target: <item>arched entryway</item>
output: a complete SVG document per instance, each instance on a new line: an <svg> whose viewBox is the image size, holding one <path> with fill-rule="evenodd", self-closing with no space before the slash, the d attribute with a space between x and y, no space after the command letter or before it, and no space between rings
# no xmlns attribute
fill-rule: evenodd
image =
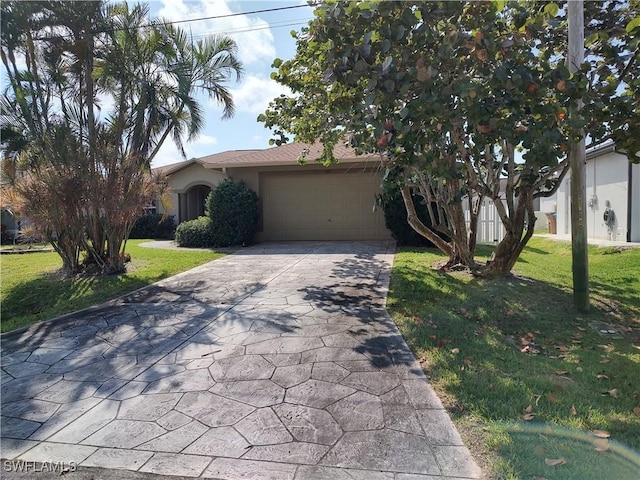
<svg viewBox="0 0 640 480"><path fill-rule="evenodd" d="M206 199L211 191L211 187L199 184L191 187L184 193L179 194L179 222L181 222L196 219L197 217L205 215L205 211Z"/></svg>

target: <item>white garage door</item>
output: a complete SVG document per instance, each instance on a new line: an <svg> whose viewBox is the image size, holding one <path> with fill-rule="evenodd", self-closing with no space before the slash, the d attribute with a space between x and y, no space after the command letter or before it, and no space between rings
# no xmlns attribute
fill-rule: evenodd
<svg viewBox="0 0 640 480"><path fill-rule="evenodd" d="M379 208L373 211L375 197L379 190L380 174L373 172L339 172L329 170L320 172L265 174L261 177L260 187L263 212L263 231L261 236L263 240L279 241L284 240L369 240L390 239L391 235L385 226L383 211Z"/></svg>

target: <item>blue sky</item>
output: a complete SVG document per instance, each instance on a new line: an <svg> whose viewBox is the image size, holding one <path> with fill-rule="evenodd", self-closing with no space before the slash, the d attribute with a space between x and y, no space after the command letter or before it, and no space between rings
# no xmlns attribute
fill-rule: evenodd
<svg viewBox="0 0 640 480"><path fill-rule="evenodd" d="M213 33L225 33L237 41L239 48L239 56L245 67L245 75L240 83L233 82L228 84L236 105L236 116L227 120L221 120L222 109L204 97L200 98L206 114L206 124L199 137L185 146L186 158L199 157L223 151L241 149L268 148L268 141L271 135L256 119L265 109L271 99L288 91L270 79L271 65L275 58L290 59L295 53L295 41L290 34L291 30L299 30L313 17L312 10L304 0L249 1L229 0L161 0L150 2L151 15L175 21L299 5L306 5L302 8L257 14L237 16L222 19L190 22L181 24L182 28L193 33L194 38ZM151 165L155 167L182 161L182 157L168 138Z"/></svg>

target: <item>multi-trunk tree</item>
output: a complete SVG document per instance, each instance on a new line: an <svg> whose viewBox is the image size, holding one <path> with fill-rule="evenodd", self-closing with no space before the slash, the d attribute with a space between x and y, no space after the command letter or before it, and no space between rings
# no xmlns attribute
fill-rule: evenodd
<svg viewBox="0 0 640 480"><path fill-rule="evenodd" d="M421 195L431 212L433 228L420 224L410 202L406 202L409 223L449 256L449 264L460 262L484 275L508 274L535 229L534 198L553 194L567 170L567 147L578 139L584 126L594 140L610 135L629 151L638 151L637 90L637 27L628 1L588 2L587 12L590 47L589 62L574 76L566 66L566 21L562 7L549 2L392 2L362 1L340 2L329 0L316 7L315 18L299 36L296 57L286 62L276 59L273 78L290 87L296 96L275 98L267 112L259 118L275 131L277 144L288 140L289 133L304 142L322 141L325 146L324 162L332 162L332 145L344 140L361 152L379 151L384 155L385 181L397 182L408 200L412 189ZM487 265L479 266L474 262L475 234L479 204L483 198L491 198L506 232ZM580 98L590 105L583 110L584 120L571 118L568 111ZM444 234L450 241L441 240L437 233Z"/></svg>
<svg viewBox="0 0 640 480"><path fill-rule="evenodd" d="M12 179L13 197L18 207L40 227L62 258L65 271L75 274L80 268L80 253L86 251L88 259L106 273L124 271L126 240L135 221L146 205L167 187L151 175L150 164L165 140L170 137L182 151L183 139L193 139L202 128L204 119L201 106L194 95L203 92L223 107L224 117L232 116L234 109L232 98L224 83L241 76L242 67L236 56L237 46L229 37L214 36L195 42L182 30L164 22L150 19L147 6L88 1L50 1L46 2L2 2L1 55L9 85L2 99L2 128L12 133L11 142L3 142L4 162L17 165L6 170L20 173Z"/></svg>

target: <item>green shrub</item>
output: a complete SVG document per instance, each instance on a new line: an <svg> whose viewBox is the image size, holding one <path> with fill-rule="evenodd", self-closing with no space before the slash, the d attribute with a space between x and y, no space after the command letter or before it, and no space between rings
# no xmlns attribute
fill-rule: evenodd
<svg viewBox="0 0 640 480"><path fill-rule="evenodd" d="M219 184L209 195L206 200L207 213L212 220L213 244L218 247L247 244L251 243L258 227L259 213L258 198L255 192L243 183L236 183L228 179Z"/></svg>
<svg viewBox="0 0 640 480"><path fill-rule="evenodd" d="M386 226L391 232L393 237L400 245L413 246L420 246L433 247L433 243L428 240L414 230L407 222L407 213L401 193L398 187L394 186L386 186L383 193L379 198L379 203L382 207L384 211L385 221ZM419 218L425 226L431 227L432 223L426 206L421 196L414 195L413 200Z"/></svg>
<svg viewBox="0 0 640 480"><path fill-rule="evenodd" d="M134 239L146 239L150 238L157 239L161 238L165 239L169 239L173 238L176 227L175 224L174 216L167 216L163 218L162 214L145 214L138 218L135 223L130 234L129 238Z"/></svg>
<svg viewBox="0 0 640 480"><path fill-rule="evenodd" d="M176 227L175 240L177 245L184 247L191 247L208 248L213 246L212 225L211 219L209 217L201 216L194 220L182 222Z"/></svg>

